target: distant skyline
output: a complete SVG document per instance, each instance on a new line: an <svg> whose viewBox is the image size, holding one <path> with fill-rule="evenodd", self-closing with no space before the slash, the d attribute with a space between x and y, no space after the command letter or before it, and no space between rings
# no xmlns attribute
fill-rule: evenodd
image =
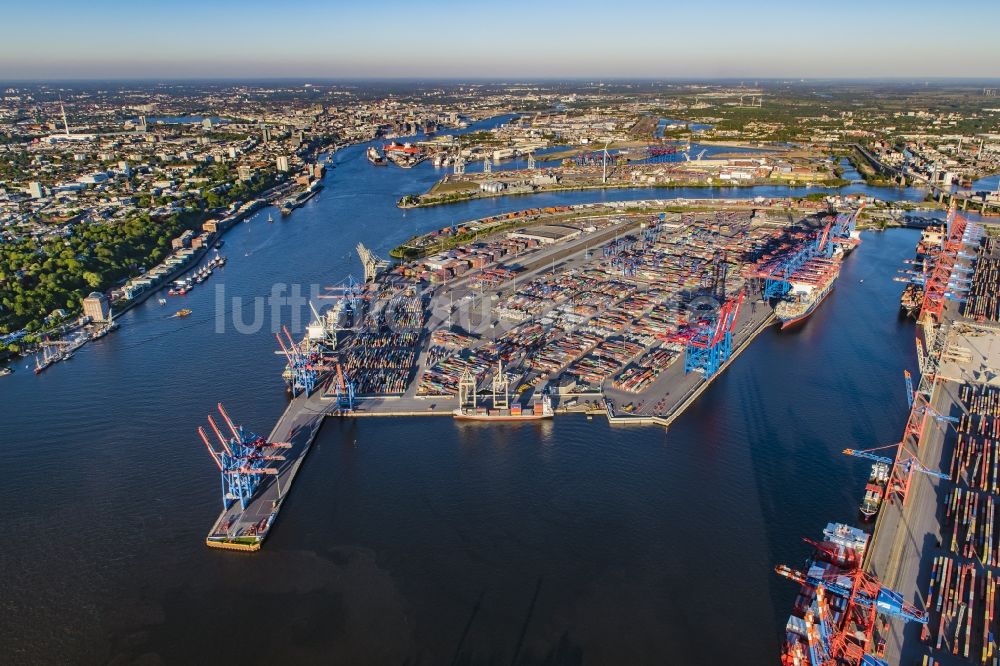
<svg viewBox="0 0 1000 666"><path fill-rule="evenodd" d="M288 4L255 0L177 1L153 4L100 0L82 3L58 0L41 4L17 3L0 10L8 29L0 43L0 80L142 78L264 78L268 77L385 78L725 78L729 77L792 78L1000 78L1000 2L983 0L946 3L921 0L845 1L835 4L780 0L768 3L719 0L709 4L655 2L651 0L554 2L514 0L486 5L473 2L378 0L345 3L308 0Z"/></svg>

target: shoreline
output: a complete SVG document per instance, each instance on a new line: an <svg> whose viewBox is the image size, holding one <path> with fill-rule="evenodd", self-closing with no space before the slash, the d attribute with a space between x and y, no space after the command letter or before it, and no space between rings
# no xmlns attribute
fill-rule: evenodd
<svg viewBox="0 0 1000 666"><path fill-rule="evenodd" d="M564 192L600 190L647 189L746 189L758 187L785 187L789 189L838 189L851 185L847 182L836 184L821 183L809 185L790 185L785 181L768 181L724 185L700 182L691 183L621 184L606 184L548 187L528 192L511 192L489 193L478 191L473 195L449 200L422 202L414 204L397 202L397 208L404 210L419 208L426 208L483 199L502 198Z"/></svg>

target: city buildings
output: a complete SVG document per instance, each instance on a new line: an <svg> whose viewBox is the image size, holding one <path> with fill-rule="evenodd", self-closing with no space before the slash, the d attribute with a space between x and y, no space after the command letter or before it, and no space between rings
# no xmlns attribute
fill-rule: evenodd
<svg viewBox="0 0 1000 666"><path fill-rule="evenodd" d="M98 322L105 322L109 320L110 316L110 306L108 298L104 294L95 291L90 293L87 297L83 299L83 315L90 318L91 321Z"/></svg>

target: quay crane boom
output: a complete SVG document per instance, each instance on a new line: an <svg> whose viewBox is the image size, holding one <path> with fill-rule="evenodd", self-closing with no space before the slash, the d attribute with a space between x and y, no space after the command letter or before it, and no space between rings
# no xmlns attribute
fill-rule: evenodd
<svg viewBox="0 0 1000 666"><path fill-rule="evenodd" d="M862 606L873 607L879 612L890 617L902 619L906 622L914 621L920 624L928 624L928 614L904 600L901 594L882 585L875 576L861 570L849 573L840 572L833 574L828 573L816 578L791 569L784 565L778 565L775 570L778 574L797 582L823 586L832 592ZM854 582L854 585L848 586L844 584L843 579Z"/></svg>
<svg viewBox="0 0 1000 666"><path fill-rule="evenodd" d="M876 451L901 446L898 444L885 445L886 446L863 450L849 449L844 449L843 453L850 456L867 459L876 462L885 463L889 465L893 465L895 459L873 453ZM950 480L950 475L927 468L921 461L914 456L903 460L899 463L904 469L908 473L911 469L943 480Z"/></svg>
<svg viewBox="0 0 1000 666"><path fill-rule="evenodd" d="M214 446L204 427L198 426L197 431L219 471L221 478L223 509L227 510L238 500L242 509L246 510L248 504L258 488L262 476L277 476L279 472L278 468L266 466L270 462L282 462L287 459L284 455L267 450L290 448L290 443L270 443L264 438L236 425L229 416L222 404L218 402L217 407L220 417L232 433L231 437L226 437L210 414L207 422L218 439L221 449Z"/></svg>
<svg viewBox="0 0 1000 666"><path fill-rule="evenodd" d="M914 392L911 375L908 370L904 369L904 375L906 390L906 397L908 402L908 406L911 410L913 406L914 396Z"/></svg>
<svg viewBox="0 0 1000 666"><path fill-rule="evenodd" d="M923 625L928 624L928 614L904 600L901 594L881 584L877 577L860 569L845 571L835 567L816 573L813 567L808 574L781 564L774 568L778 575L815 590L815 597L805 614L806 635L809 651L809 666L840 666L845 664L879 666L885 663L878 655L872 653L874 635L877 614ZM836 622L832 621L826 598L827 593L835 595L846 602Z"/></svg>
<svg viewBox="0 0 1000 666"><path fill-rule="evenodd" d="M726 301L720 310L714 325L710 322L699 324L685 348L685 374L695 371L701 370L706 378L711 377L731 356L733 333L741 305L746 291L741 291L737 296Z"/></svg>

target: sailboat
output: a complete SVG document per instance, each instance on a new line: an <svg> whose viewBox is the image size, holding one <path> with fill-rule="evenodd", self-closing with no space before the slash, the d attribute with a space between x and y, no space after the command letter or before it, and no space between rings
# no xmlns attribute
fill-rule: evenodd
<svg viewBox="0 0 1000 666"><path fill-rule="evenodd" d="M49 367L53 363L53 359L49 353L49 347L47 344L42 347L42 357L40 361L36 352L35 363L34 373L39 374Z"/></svg>

